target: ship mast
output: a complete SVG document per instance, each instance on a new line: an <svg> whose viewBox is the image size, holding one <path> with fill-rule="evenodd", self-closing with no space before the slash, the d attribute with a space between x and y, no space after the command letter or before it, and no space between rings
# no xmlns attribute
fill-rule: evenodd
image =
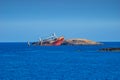
<svg viewBox="0 0 120 80"><path fill-rule="evenodd" d="M56 34L54 33L53 32L52 36L57 38Z"/></svg>
<svg viewBox="0 0 120 80"><path fill-rule="evenodd" d="M27 42L28 46L30 46L30 42L29 41Z"/></svg>
<svg viewBox="0 0 120 80"><path fill-rule="evenodd" d="M40 45L42 45L42 40L43 39L39 38Z"/></svg>

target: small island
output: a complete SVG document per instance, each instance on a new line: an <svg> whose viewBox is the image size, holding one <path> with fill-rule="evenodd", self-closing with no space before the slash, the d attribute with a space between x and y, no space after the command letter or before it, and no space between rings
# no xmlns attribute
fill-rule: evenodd
<svg viewBox="0 0 120 80"><path fill-rule="evenodd" d="M62 45L99 45L103 43L95 42L90 40L78 38L74 39L67 39L63 41Z"/></svg>

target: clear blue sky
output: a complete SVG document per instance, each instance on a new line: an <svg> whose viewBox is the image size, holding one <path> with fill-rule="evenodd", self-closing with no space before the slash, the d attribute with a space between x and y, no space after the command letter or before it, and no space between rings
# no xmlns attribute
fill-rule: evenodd
<svg viewBox="0 0 120 80"><path fill-rule="evenodd" d="M42 36L46 36L50 34L55 32L58 36L63 35L67 38L84 38L96 41L120 41L120 0L0 0L0 42L13 42L32 41L36 41L38 37Z"/></svg>

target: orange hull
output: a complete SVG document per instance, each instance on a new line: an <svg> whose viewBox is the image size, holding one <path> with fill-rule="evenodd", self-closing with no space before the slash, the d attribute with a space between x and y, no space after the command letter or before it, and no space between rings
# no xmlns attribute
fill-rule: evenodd
<svg viewBox="0 0 120 80"><path fill-rule="evenodd" d="M64 40L64 37L60 37L53 40L48 41L50 40L46 41L43 41L31 43L34 45L47 46L58 46L62 44Z"/></svg>
<svg viewBox="0 0 120 80"><path fill-rule="evenodd" d="M61 37L59 38L54 42L51 44L57 46L61 45L64 40L64 37Z"/></svg>

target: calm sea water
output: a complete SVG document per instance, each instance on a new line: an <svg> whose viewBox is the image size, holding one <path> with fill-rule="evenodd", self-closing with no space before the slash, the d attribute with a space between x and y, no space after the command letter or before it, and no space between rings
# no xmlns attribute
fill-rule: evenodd
<svg viewBox="0 0 120 80"><path fill-rule="evenodd" d="M102 52L98 51L99 49L109 47L120 47L120 42L105 42L104 45L96 46L51 46L27 46L27 43L0 43L0 80L120 80L120 52Z"/></svg>

